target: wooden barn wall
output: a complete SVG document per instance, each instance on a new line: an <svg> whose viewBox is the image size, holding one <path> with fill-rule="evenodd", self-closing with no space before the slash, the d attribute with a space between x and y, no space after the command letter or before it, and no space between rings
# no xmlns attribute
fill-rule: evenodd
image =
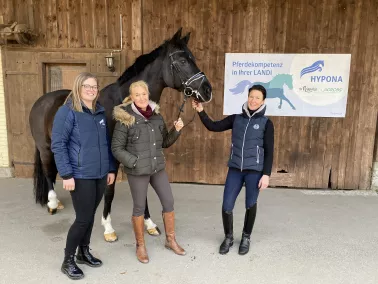
<svg viewBox="0 0 378 284"><path fill-rule="evenodd" d="M126 1L112 0L0 0L0 17L2 14L4 23L16 22L26 24L39 34L38 40L35 47L52 48L73 48L116 49L120 49L120 14L124 15L122 20L123 32L123 46L125 50L141 50L141 0L130 0Z"/></svg>
<svg viewBox="0 0 378 284"><path fill-rule="evenodd" d="M189 45L197 59L200 67L207 75L214 88L214 100L204 108L214 120L223 118L223 89L225 52L278 53L352 53L350 82L346 118L270 117L275 126L275 150L272 180L272 185L311 188L327 188L364 189L369 188L370 184L377 116L378 58L377 42L378 14L378 2L371 0L325 0L321 1L299 0L286 1L282 0L252 0L166 1L143 0L143 51L148 51L160 43L162 39L168 37L180 26L192 33ZM224 182L227 169L226 164L229 155L230 133L209 133L197 118L184 132L177 143L168 151L168 170L172 181L199 182L219 184ZM170 123L177 114L176 102L170 97L179 97L175 92L169 91L163 98L163 113ZM193 112L188 105L184 119L189 120Z"/></svg>
<svg viewBox="0 0 378 284"><path fill-rule="evenodd" d="M4 51L5 57L6 89L8 128L12 160L22 159L29 163L33 161L33 145L28 129L27 118L31 105L43 93L40 77L42 57L47 53L49 57L84 59L89 63L91 71L96 73L107 82L111 81L142 52L149 52L171 36L180 27L191 34L189 46L197 59L197 64L207 75L213 87L214 100L204 107L212 118L222 119L223 106L224 53L229 52L283 53L352 53L352 58L347 111L346 118L271 117L275 126L275 152L271 185L310 188L326 188L367 189L370 185L377 117L378 58L378 2L373 0L237 0L233 1L219 0L202 1L198 0L131 0L127 1L111 0L54 0L48 1L26 0L0 0L0 15L5 23L16 21L27 24L40 34L35 46L25 51L10 47ZM224 184L230 145L230 132L220 133L207 132L197 117L185 130L178 142L166 151L170 179L174 182L194 182L216 184ZM163 114L169 127L177 114L177 106L182 98L177 92L166 90L161 101ZM123 51L119 54L118 69L114 74L107 71L102 57L111 50L120 48L120 33L119 14L123 14ZM193 116L193 110L187 105L183 118L186 122ZM15 59L25 59L28 63L21 63ZM18 118L12 111L18 112Z"/></svg>
<svg viewBox="0 0 378 284"><path fill-rule="evenodd" d="M3 49L4 70L9 148L12 165L15 170L15 177L30 177L33 171L34 151L34 143L29 128L29 113L33 104L43 93L43 73L44 65L49 63L64 64L80 63L86 65L86 70L98 75L100 86L105 86L116 81L125 68L142 52L141 39L141 1L84 0L80 1L64 0L51 0L47 1L31 0L0 0L0 16L5 24L15 22L26 24L38 34L37 40L33 46L22 46L10 44ZM119 50L121 46L120 27L120 14L122 14L122 30L123 48L122 52L114 52L116 72L111 72L106 68L105 57L113 50Z"/></svg>

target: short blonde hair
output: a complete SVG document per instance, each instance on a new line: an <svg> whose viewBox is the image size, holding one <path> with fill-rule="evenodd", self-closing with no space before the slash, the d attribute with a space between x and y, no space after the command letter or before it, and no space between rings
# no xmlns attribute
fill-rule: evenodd
<svg viewBox="0 0 378 284"><path fill-rule="evenodd" d="M139 80L139 81L134 82L130 85L129 90L129 95L124 99L122 103L127 103L131 101L131 95L132 89L136 87L140 87L144 88L147 92L148 95L150 95L149 90L148 84L144 81L143 80Z"/></svg>
<svg viewBox="0 0 378 284"><path fill-rule="evenodd" d="M149 88L147 83L145 81L141 80L134 82L130 85L129 90L129 94L131 94L133 88L137 87L141 87L145 89L147 92L149 96L150 92L149 94Z"/></svg>
<svg viewBox="0 0 378 284"><path fill-rule="evenodd" d="M75 78L72 90L67 97L64 103L65 105L70 98L72 101L72 107L75 111L79 112L83 112L81 100L81 89L83 88L83 84L87 79L91 78L95 79L97 85L98 85L98 81L97 77L93 74L88 72L82 72ZM95 110L96 103L99 95L99 89L97 92L96 98L93 100L92 105L92 109Z"/></svg>

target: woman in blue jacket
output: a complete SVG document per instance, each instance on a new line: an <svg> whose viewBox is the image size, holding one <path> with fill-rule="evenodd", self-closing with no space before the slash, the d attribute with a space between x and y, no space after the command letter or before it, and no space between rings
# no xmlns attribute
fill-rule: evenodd
<svg viewBox="0 0 378 284"><path fill-rule="evenodd" d="M94 267L102 266L102 262L89 252L89 244L96 210L103 196L106 186L113 183L115 178L115 167L110 146L104 109L97 101L99 90L97 78L89 73L81 73L76 78L71 92L64 103L56 113L53 124L51 147L59 174L63 180L63 189L70 191L76 216L75 220L68 232L65 251L65 256L61 269L70 279L80 279L84 277L82 270L75 264L74 255L78 247L77 263L82 263Z"/></svg>
<svg viewBox="0 0 378 284"><path fill-rule="evenodd" d="M273 123L264 115L266 107L264 103L266 98L266 89L260 85L254 85L248 91L248 101L244 103L241 114L237 114L231 115L219 121L213 121L208 117L200 103L193 101L192 105L198 112L202 122L208 130L218 132L224 131L232 129L232 141L230 154L228 164L229 169L226 180L223 199L222 210L222 216L225 238L220 247L219 254L227 254L234 241L233 234L233 210L236 199L240 192L243 185L246 187L245 214L244 224L241 241L239 248L239 254L244 255L249 252L250 238L255 220L257 208L257 202L259 191L268 187L272 168L274 145L274 130Z"/></svg>

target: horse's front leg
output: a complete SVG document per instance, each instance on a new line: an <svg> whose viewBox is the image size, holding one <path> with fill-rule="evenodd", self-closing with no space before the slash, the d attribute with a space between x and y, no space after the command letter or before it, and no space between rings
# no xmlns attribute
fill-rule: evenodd
<svg viewBox="0 0 378 284"><path fill-rule="evenodd" d="M280 98L280 103L278 107L280 110L282 106L282 98L280 96L279 100Z"/></svg>
<svg viewBox="0 0 378 284"><path fill-rule="evenodd" d="M114 242L118 240L118 238L115 231L112 226L110 212L111 214L111 208L112 202L114 198L115 188L115 181L114 182L114 183L106 187L104 197L104 208L101 223L104 227L105 231L104 232L104 238L106 242ZM115 179L116 180L117 176L117 172L115 175Z"/></svg>
<svg viewBox="0 0 378 284"><path fill-rule="evenodd" d="M150 216L148 205L148 201L146 197L145 211L144 214L144 224L149 235L154 236L159 236L161 233L160 229L158 227L152 220Z"/></svg>
<svg viewBox="0 0 378 284"><path fill-rule="evenodd" d="M59 202L64 209L64 207L57 198L57 195L54 188L54 183L53 178L49 177L46 177L46 179L49 191L48 192L48 203L47 201L48 212L52 215L56 213L57 211L57 209L61 209L63 208L59 208Z"/></svg>

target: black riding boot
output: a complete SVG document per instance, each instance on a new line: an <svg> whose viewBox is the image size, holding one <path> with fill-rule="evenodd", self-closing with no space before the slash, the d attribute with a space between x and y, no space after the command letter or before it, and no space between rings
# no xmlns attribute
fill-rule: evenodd
<svg viewBox="0 0 378 284"><path fill-rule="evenodd" d="M248 253L249 252L250 242L250 238L256 217L257 205L256 203L255 205L251 207L246 209L244 224L241 241L239 248L239 253L240 255L244 255Z"/></svg>
<svg viewBox="0 0 378 284"><path fill-rule="evenodd" d="M232 211L228 212L229 211L223 211L222 209L222 216L225 238L220 247L219 252L221 254L226 254L230 251L229 250L231 246L232 248L234 239L233 238L233 215Z"/></svg>
<svg viewBox="0 0 378 284"><path fill-rule="evenodd" d="M63 263L61 267L61 271L69 277L70 279L75 280L82 279L84 276L84 274L82 270L76 265L74 258L74 254L71 254L65 253L65 257Z"/></svg>
<svg viewBox="0 0 378 284"><path fill-rule="evenodd" d="M102 265L102 261L94 257L89 251L89 246L79 246L77 256L77 263L84 264L85 264L92 267L98 267Z"/></svg>

